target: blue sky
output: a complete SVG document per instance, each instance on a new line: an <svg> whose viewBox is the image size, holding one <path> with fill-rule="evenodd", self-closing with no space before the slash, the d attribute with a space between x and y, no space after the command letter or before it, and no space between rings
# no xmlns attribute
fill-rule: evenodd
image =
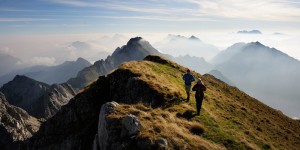
<svg viewBox="0 0 300 150"><path fill-rule="evenodd" d="M274 29L274 32L288 30L299 30L300 22L300 2L297 0L251 0L253 1L245 0L143 0L145 1L136 0L74 0L0 0L0 34L46 34L69 33L79 33L112 32L116 33L129 32L156 32L201 31L224 30L229 29L233 30L246 29Z"/></svg>
<svg viewBox="0 0 300 150"><path fill-rule="evenodd" d="M112 52L116 47L124 45L131 37L138 36L142 36L152 44L158 42L164 38L169 34L180 34L186 36L195 35L205 42L216 46L221 50L226 48L237 42L252 42L259 41L268 46L276 48L299 60L300 60L300 0L125 0L10 0L0 0L0 53L6 53L17 57L30 64L40 64L53 65L58 64L66 60L74 60L79 57L83 57L88 58L98 54L101 51ZM80 41L89 44L91 48L90 51L83 52L70 48L70 43ZM237 31L242 30L252 30L254 29L259 30L264 34L260 35L236 35ZM283 34L272 34L276 32ZM66 54L62 56L62 51ZM95 61L93 58L89 61Z"/></svg>

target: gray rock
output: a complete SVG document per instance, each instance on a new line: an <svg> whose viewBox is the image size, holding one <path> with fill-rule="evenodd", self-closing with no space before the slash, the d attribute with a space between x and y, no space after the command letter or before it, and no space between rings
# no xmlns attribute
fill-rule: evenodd
<svg viewBox="0 0 300 150"><path fill-rule="evenodd" d="M7 102L5 97L3 93L0 92L0 147L4 148L4 150L6 146L7 148L11 147L7 145L13 144L13 142L19 141L23 141L29 138L39 129L40 123L37 119L27 114L27 112L20 108L11 105Z"/></svg>
<svg viewBox="0 0 300 150"><path fill-rule="evenodd" d="M131 114L128 115L121 120L122 126L124 127L122 131L121 137L128 136L128 135L131 136L136 134L139 133L139 132L142 127L141 123L140 122L137 117Z"/></svg>
<svg viewBox="0 0 300 150"><path fill-rule="evenodd" d="M166 139L162 138L157 138L159 139L155 140L155 144L157 148L157 149L164 150L168 149L168 143Z"/></svg>
<svg viewBox="0 0 300 150"><path fill-rule="evenodd" d="M106 116L114 112L116 107L119 105L118 103L114 102L107 102L107 103L102 105L99 116L98 131L98 140L99 146L101 150L106 150L108 146L109 138L109 131L107 130L108 126L107 120Z"/></svg>

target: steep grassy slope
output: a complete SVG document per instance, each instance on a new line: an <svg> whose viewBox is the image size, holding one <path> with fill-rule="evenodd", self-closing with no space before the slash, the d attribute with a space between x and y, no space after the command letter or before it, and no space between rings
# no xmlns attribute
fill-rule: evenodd
<svg viewBox="0 0 300 150"><path fill-rule="evenodd" d="M100 77L98 80L87 87L58 112L55 116L51 118L41 126L40 131L24 146L30 149L48 148L49 149L90 149L97 130L97 124L99 112L102 104L109 101L116 101L123 104L118 108L119 115L108 116L114 118L119 118L129 113L136 115L141 121L143 128L138 136L144 137L153 140L159 137L167 139L170 148L175 149L297 149L300 145L300 123L285 116L281 113L261 103L235 88L228 85L210 75L202 75L192 72L197 77L201 77L207 86L207 90L204 102L202 114L199 116L195 116L195 102L194 98L188 103L184 101L185 97L182 76L186 69L170 61L157 56L147 56L144 61L133 61L122 64L119 68L109 75Z"/></svg>
<svg viewBox="0 0 300 150"><path fill-rule="evenodd" d="M193 74L197 77L201 77L207 85L208 89L206 93L204 104L204 113L200 116L194 116L189 110L194 110L194 98L188 106L193 106L188 108L186 104L179 103L165 109L171 112L175 112L170 114L170 116L174 115L198 122L204 126L205 130L204 134L200 137L210 140L215 143L220 144L230 149L286 149L295 149L300 146L300 125L298 122L287 117L280 112L273 109L263 104L257 100L247 95L236 88L232 87L209 75L200 76L202 75L195 73ZM146 82L153 88L167 96L166 100L172 98L179 100L185 98L181 77L185 69L173 63L167 61L165 62L158 59L157 61L150 57L147 58L152 62L147 61L143 62L133 62L125 64L120 68L122 68L131 70L137 74L141 74L140 79ZM164 117L166 120L166 124L170 122ZM153 63L153 61L160 62L158 63Z"/></svg>

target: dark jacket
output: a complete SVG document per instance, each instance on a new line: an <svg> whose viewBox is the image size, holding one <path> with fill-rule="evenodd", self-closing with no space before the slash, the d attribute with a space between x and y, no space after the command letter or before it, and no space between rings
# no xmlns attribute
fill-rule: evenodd
<svg viewBox="0 0 300 150"><path fill-rule="evenodd" d="M206 91L206 86L202 83L198 83L194 85L192 89L194 91L196 91L196 95L200 95L200 94L204 95L204 91Z"/></svg>
<svg viewBox="0 0 300 150"><path fill-rule="evenodd" d="M185 81L185 85L191 85L192 82L195 81L194 76L190 74L186 73L185 75L184 73L183 80Z"/></svg>

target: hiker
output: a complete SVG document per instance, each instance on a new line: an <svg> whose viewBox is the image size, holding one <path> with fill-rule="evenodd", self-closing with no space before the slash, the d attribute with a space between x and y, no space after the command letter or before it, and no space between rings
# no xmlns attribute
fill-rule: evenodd
<svg viewBox="0 0 300 150"><path fill-rule="evenodd" d="M185 83L185 88L187 96L187 101L191 100L190 99L190 92L193 80L194 82L195 80L193 74L192 76L190 71L191 70L187 69L187 73L183 75L183 79Z"/></svg>
<svg viewBox="0 0 300 150"><path fill-rule="evenodd" d="M202 81L201 78L198 78L197 84L194 85L192 89L194 91L196 91L195 95L196 103L197 115L201 114L200 113L201 108L203 99L204 97L204 91L206 91L206 87Z"/></svg>

